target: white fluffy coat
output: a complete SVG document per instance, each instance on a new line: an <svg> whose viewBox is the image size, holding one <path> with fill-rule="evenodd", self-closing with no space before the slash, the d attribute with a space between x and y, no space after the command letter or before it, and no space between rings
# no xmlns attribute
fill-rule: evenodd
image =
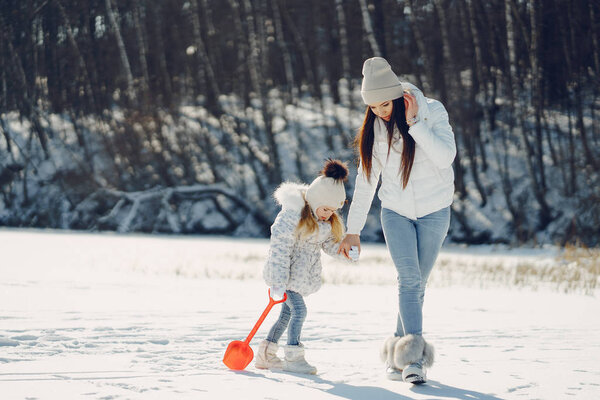
<svg viewBox="0 0 600 400"><path fill-rule="evenodd" d="M270 249L267 261L264 267L263 274L266 283L271 287L278 287L293 291L305 296L315 292L321 287L321 250L338 259L347 260L343 255L336 254L340 244L335 242L329 222L318 222L318 231L307 237L301 239L297 237L296 232L302 210L305 204L304 194L308 186L302 184L284 183L275 191L274 196L277 202L282 208L271 227Z"/></svg>

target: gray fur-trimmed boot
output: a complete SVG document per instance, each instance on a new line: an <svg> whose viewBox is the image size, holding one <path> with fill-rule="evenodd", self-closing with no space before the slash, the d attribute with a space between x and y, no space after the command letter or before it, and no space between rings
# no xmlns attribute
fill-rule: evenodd
<svg viewBox="0 0 600 400"><path fill-rule="evenodd" d="M422 384L426 382L426 368L431 367L434 361L434 347L427 343L421 335L414 335L410 334L405 336L395 344L394 362L397 367L403 369L402 376L404 381L413 384Z"/></svg>
<svg viewBox="0 0 600 400"><path fill-rule="evenodd" d="M286 345L284 348L285 353L285 357L284 370L290 372L315 375L317 373L317 369L306 361L304 355L305 353L303 344L298 345Z"/></svg>
<svg viewBox="0 0 600 400"><path fill-rule="evenodd" d="M284 365L283 361L277 356L278 345L276 343L264 340L260 343L256 356L255 367L261 369L282 370Z"/></svg>
<svg viewBox="0 0 600 400"><path fill-rule="evenodd" d="M381 351L381 358L386 363L387 369L386 373L389 379L396 380L403 380L408 383L421 384L426 382L426 372L425 368L430 368L434 361L434 348L421 337L423 336L410 334L402 337L391 337L386 340Z"/></svg>

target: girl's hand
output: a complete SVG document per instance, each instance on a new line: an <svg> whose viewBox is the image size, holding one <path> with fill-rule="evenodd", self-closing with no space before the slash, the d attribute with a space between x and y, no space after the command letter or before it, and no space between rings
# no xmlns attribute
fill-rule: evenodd
<svg viewBox="0 0 600 400"><path fill-rule="evenodd" d="M406 112L406 116L407 124L410 126L417 122L416 120L418 113L418 106L417 102L416 97L409 93L404 93L404 100Z"/></svg>
<svg viewBox="0 0 600 400"><path fill-rule="evenodd" d="M350 248L353 246L357 246L360 253L360 235L356 234L347 234L342 241L337 252L338 254L343 253L346 258L351 259L349 255Z"/></svg>
<svg viewBox="0 0 600 400"><path fill-rule="evenodd" d="M270 297L275 301L279 301L283 299L285 291L285 289L280 287L273 287L271 288L270 289Z"/></svg>

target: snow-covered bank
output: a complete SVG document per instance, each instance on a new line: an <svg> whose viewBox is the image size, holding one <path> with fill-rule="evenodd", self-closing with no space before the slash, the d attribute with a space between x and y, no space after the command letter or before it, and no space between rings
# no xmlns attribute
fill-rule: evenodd
<svg viewBox="0 0 600 400"><path fill-rule="evenodd" d="M545 289L532 291L527 285L516 291L501 284L478 287L470 281L454 285L439 275L428 291L425 308L426 334L437 349L437 362L429 374L430 384L415 389L403 383L386 381L378 355L379 344L393 329L397 304L393 272L387 275L385 260L366 265L345 267L356 275L340 276L343 265L326 264L329 276L320 292L306 298L309 312L304 331L307 358L319 368L319 376L309 377L256 370L252 363L245 372L230 372L220 361L228 342L245 338L266 303L266 288L253 269L260 269L268 246L266 241L195 238L153 237L0 230L0 305L0 386L3 399L125 398L288 399L415 399L456 398L460 399L563 398L594 399L600 397L600 318L600 299L578 293L564 294ZM494 256L505 265L555 259L551 250L534 251L500 252ZM442 257L456 257L466 263L485 256L487 249L446 249ZM385 249L379 246L365 246L364 259L384 257ZM252 347L264 336L276 313L272 313L259 331ZM230 274L227 280L210 274L220 269ZM391 276L392 283L381 284L384 277ZM340 282L353 284L331 284L335 276ZM238 277L233 273L244 266Z"/></svg>

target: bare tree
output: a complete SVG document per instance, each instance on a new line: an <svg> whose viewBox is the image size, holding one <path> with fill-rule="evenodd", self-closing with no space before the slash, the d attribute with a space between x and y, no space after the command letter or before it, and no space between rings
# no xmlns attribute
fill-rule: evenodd
<svg viewBox="0 0 600 400"><path fill-rule="evenodd" d="M135 0L133 13L137 44L139 55L139 62L142 70L141 85L141 92L146 97L149 93L149 81L150 81L148 64L147 59L148 46L145 31L143 27L143 21L144 13L140 2L145 0Z"/></svg>
<svg viewBox="0 0 600 400"><path fill-rule="evenodd" d="M208 95L208 104L210 105L210 109L218 112L220 108L218 101L221 92L218 85L218 81L211 63L204 40L202 39L200 19L198 5L198 0L191 0L191 5L190 10L193 29L193 36L197 54L197 58L204 69L203 70L199 69L199 73L206 75L206 80L200 78L202 83L204 83L210 91Z"/></svg>
<svg viewBox="0 0 600 400"><path fill-rule="evenodd" d="M374 56L382 57L382 53L379 45L375 36L369 11L366 0L359 0L362 16L363 24L366 36L369 43Z"/></svg>
<svg viewBox="0 0 600 400"><path fill-rule="evenodd" d="M112 7L111 0L105 0L105 4L108 18L114 31L119 51L120 60L127 80L127 95L130 101L136 101L136 92L135 92L133 76L123 40L118 22Z"/></svg>
<svg viewBox="0 0 600 400"><path fill-rule="evenodd" d="M269 109L269 101L267 91L263 80L259 57L260 46L256 31L254 14L254 10L250 0L242 0L244 11L246 15L246 21L251 52L248 63L252 85L256 96L260 99L260 104L267 142L268 147L271 158L271 165L269 171L269 178L270 183L277 183L282 181L279 152L274 133L272 129L272 115Z"/></svg>
<svg viewBox="0 0 600 400"><path fill-rule="evenodd" d="M291 54L284 36L284 32L282 18L280 10L280 0L271 0L272 7L275 26L275 33L278 45L281 51L286 79L287 92L289 97L285 103L290 103L295 102L298 96L298 91L295 80Z"/></svg>

